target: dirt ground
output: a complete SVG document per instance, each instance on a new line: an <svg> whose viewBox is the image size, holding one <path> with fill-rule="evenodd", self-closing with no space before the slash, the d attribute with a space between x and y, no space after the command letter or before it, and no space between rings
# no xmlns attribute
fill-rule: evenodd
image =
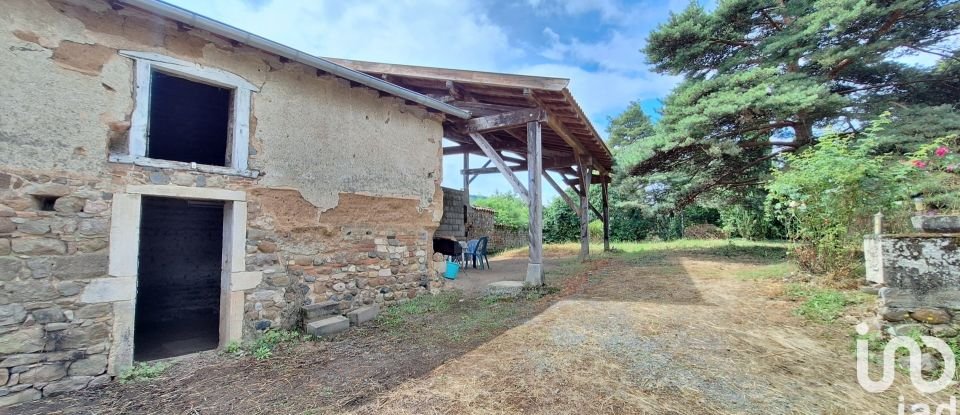
<svg viewBox="0 0 960 415"><path fill-rule="evenodd" d="M945 403L949 396L920 397L903 377L883 395L869 395L857 385L850 325L815 323L793 315L796 304L781 298L782 283L776 279L737 278L783 258L705 249L605 256L582 265L562 260L548 277L561 291L550 295L505 302L447 296L421 308L407 307L405 313L389 313L377 323L332 341L299 344L262 361L211 354L189 357L156 380L119 384L8 409L9 413L98 414L131 413L194 414L233 413L313 414L339 413L372 414L644 414L805 414L898 413L898 396L906 395L906 402Z"/></svg>

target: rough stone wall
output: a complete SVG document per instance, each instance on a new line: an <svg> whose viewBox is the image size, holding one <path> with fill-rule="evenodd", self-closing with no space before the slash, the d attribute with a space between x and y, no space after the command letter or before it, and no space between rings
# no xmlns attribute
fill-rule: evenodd
<svg viewBox="0 0 960 415"><path fill-rule="evenodd" d="M113 311L111 304L85 304L80 300L89 281L107 276L108 259L109 213L112 194L104 183L61 177L0 174L0 305L0 406L58 394L108 382L110 377L106 375ZM38 196L55 200L52 211L39 210Z"/></svg>
<svg viewBox="0 0 960 415"><path fill-rule="evenodd" d="M439 288L442 262L433 261L430 240L443 213L440 194L442 129L438 116L316 70L195 29L188 29L128 7L116 10L105 0L8 0L0 16L0 130L0 298L0 407L106 382L114 320L132 317L108 303L86 303L82 300L97 279L107 278L111 198L129 185L142 184L215 188L246 191L248 198L246 269L264 271L262 284L245 292L245 338L267 327L295 327L301 305L329 299L339 301L344 311L374 302L390 304ZM249 167L262 173L254 178L107 163L108 153L125 151L133 100L133 62L116 54L123 49L155 52L234 73L261 87L252 99ZM55 198L52 211L44 211L37 196Z"/></svg>
<svg viewBox="0 0 960 415"><path fill-rule="evenodd" d="M495 225L490 240L488 248L490 252L498 252L509 249L528 246L529 242L529 233L527 229L519 229L501 225Z"/></svg>
<svg viewBox="0 0 960 415"><path fill-rule="evenodd" d="M879 262L879 270L873 270L874 275L880 275L884 287L879 290L881 301L878 313L891 332L898 334L908 334L913 331L945 337L953 337L960 334L960 253L957 249L960 235L936 235L919 234L915 235L884 235L872 238L871 249L879 244L879 253L868 254L868 268L878 268L875 264Z"/></svg>
<svg viewBox="0 0 960 415"><path fill-rule="evenodd" d="M474 239L483 236L489 236L494 232L495 218L495 212L491 209L483 208L479 208L471 206L467 213L467 220L466 231L468 239Z"/></svg>

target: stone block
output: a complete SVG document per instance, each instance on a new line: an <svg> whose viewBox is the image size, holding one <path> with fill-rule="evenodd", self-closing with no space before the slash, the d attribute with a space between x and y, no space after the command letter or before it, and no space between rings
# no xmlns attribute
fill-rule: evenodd
<svg viewBox="0 0 960 415"><path fill-rule="evenodd" d="M20 366L33 364L39 362L44 359L44 355L40 354L20 354L9 356L0 361L0 368L4 368Z"/></svg>
<svg viewBox="0 0 960 415"><path fill-rule="evenodd" d="M99 214L105 212L110 209L110 205L107 201L99 200L87 200L84 205L83 210L86 213L95 214Z"/></svg>
<svg viewBox="0 0 960 415"><path fill-rule="evenodd" d="M0 385L6 385L9 380L10 374L8 369L4 368L0 368Z"/></svg>
<svg viewBox="0 0 960 415"><path fill-rule="evenodd" d="M82 199L74 197L61 197L56 200L53 207L55 211L62 213L75 213L79 212L83 209L85 201Z"/></svg>
<svg viewBox="0 0 960 415"><path fill-rule="evenodd" d="M43 387L43 397L56 396L68 392L76 391L82 389L88 385L93 378L92 376L74 376L50 383Z"/></svg>
<svg viewBox="0 0 960 415"><path fill-rule="evenodd" d="M32 279L23 281L11 281L4 284L0 293L0 303L10 303L53 300L60 296L53 285L52 280L38 280Z"/></svg>
<svg viewBox="0 0 960 415"><path fill-rule="evenodd" d="M0 281L11 281L17 278L20 274L23 263L20 259L13 257L0 257Z"/></svg>
<svg viewBox="0 0 960 415"><path fill-rule="evenodd" d="M130 277L115 277L107 278L95 279L85 286L81 298L81 302L86 303L102 303L109 302L133 300L136 295L136 278Z"/></svg>
<svg viewBox="0 0 960 415"><path fill-rule="evenodd" d="M878 310L878 313L884 320L892 322L898 322L903 321L909 318L910 314L909 310L895 308L883 307Z"/></svg>
<svg viewBox="0 0 960 415"><path fill-rule="evenodd" d="M304 321L313 321L334 315L339 314L339 303L336 301L329 300L309 305L303 307L304 317Z"/></svg>
<svg viewBox="0 0 960 415"><path fill-rule="evenodd" d="M95 355L84 359L73 362L69 367L69 376L96 376L102 374L106 371L107 361L106 355Z"/></svg>
<svg viewBox="0 0 960 415"><path fill-rule="evenodd" d="M11 254L12 250L11 249L10 239L0 238L0 256L5 256Z"/></svg>
<svg viewBox="0 0 960 415"><path fill-rule="evenodd" d="M923 308L914 311L910 314L913 319L928 324L944 324L950 322L951 316L947 311L935 308Z"/></svg>
<svg viewBox="0 0 960 415"><path fill-rule="evenodd" d="M942 289L922 294L916 290L885 287L880 290L881 304L886 307L903 308L920 308L924 307L954 309L960 309L960 290L956 289Z"/></svg>
<svg viewBox="0 0 960 415"><path fill-rule="evenodd" d="M62 310L58 307L52 307L32 311L33 319L38 323L42 324L53 323L57 323L62 322L66 320Z"/></svg>
<svg viewBox="0 0 960 415"><path fill-rule="evenodd" d="M63 184L55 183L44 183L42 184L32 184L27 187L25 193L35 196L62 197L70 194L72 190L70 187Z"/></svg>
<svg viewBox="0 0 960 415"><path fill-rule="evenodd" d="M16 226L12 220L8 218L2 217L4 218L0 218L0 234L8 234L12 233L16 230Z"/></svg>
<svg viewBox="0 0 960 415"><path fill-rule="evenodd" d="M57 363L53 364L46 364L38 366L20 374L20 383L25 384L35 384L43 382L51 382L63 378L67 373L63 364Z"/></svg>
<svg viewBox="0 0 960 415"><path fill-rule="evenodd" d="M50 339L46 350L63 350L78 349L91 346L109 338L110 334L110 330L106 324L102 323L98 323L83 327L75 327L62 331L59 336L55 336Z"/></svg>
<svg viewBox="0 0 960 415"><path fill-rule="evenodd" d="M524 287L524 282L518 281L501 281L497 282L491 283L487 285L487 295L502 297L516 297L520 295Z"/></svg>
<svg viewBox="0 0 960 415"><path fill-rule="evenodd" d="M262 271L247 271L245 272L237 272L231 273L230 288L231 291L240 291L255 288L259 285L262 280Z"/></svg>
<svg viewBox="0 0 960 415"><path fill-rule="evenodd" d="M37 400L41 398L41 392L36 389L27 389L13 393L0 397L0 407L4 407L8 406Z"/></svg>
<svg viewBox="0 0 960 415"><path fill-rule="evenodd" d="M66 253L66 244L62 241L54 239L40 238L17 238L12 241L11 248L14 253L26 255L62 255Z"/></svg>
<svg viewBox="0 0 960 415"><path fill-rule="evenodd" d="M82 254L60 257L52 257L32 258L27 261L27 267L32 271L33 277L38 278L54 277L63 280L96 278L106 276L108 271L109 259L108 255L104 253L94 253L90 254Z"/></svg>
<svg viewBox="0 0 960 415"><path fill-rule="evenodd" d="M350 323L346 317L340 316L335 316L308 323L306 329L307 333L318 337L331 336L349 329Z"/></svg>
<svg viewBox="0 0 960 415"><path fill-rule="evenodd" d="M71 281L64 281L56 284L56 288L59 293L63 296L73 296L79 294L82 290L84 286L83 284Z"/></svg>
<svg viewBox="0 0 960 415"><path fill-rule="evenodd" d="M26 312L23 306L19 304L9 304L7 305L0 305L0 326L19 324L25 320Z"/></svg>
<svg viewBox="0 0 960 415"><path fill-rule="evenodd" d="M76 310L75 314L75 318L80 319L92 319L106 316L112 309L112 305L108 303L101 303L97 304L92 304L83 306Z"/></svg>
<svg viewBox="0 0 960 415"><path fill-rule="evenodd" d="M51 227L48 221L44 220L29 220L18 224L17 227L18 232L30 235L43 235L51 231Z"/></svg>
<svg viewBox="0 0 960 415"><path fill-rule="evenodd" d="M351 325L357 326L376 318L380 311L378 303L373 305L362 307L352 311L347 314L349 320Z"/></svg>
<svg viewBox="0 0 960 415"><path fill-rule="evenodd" d="M77 232L85 236L109 236L110 227L109 222L105 219L86 219L79 222Z"/></svg>

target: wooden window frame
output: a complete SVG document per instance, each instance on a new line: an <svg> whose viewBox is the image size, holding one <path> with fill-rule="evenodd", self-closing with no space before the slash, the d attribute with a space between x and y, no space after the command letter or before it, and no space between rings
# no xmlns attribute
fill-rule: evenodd
<svg viewBox="0 0 960 415"><path fill-rule="evenodd" d="M134 60L135 75L134 108L131 119L127 154L110 154L110 161L147 166L200 171L211 173L256 177L256 172L248 170L249 144L249 131L252 93L260 91L256 86L238 75L225 71L151 52L129 51L119 51L120 55ZM230 162L229 166L206 165L202 164L150 158L146 156L149 122L152 74L155 70L192 81L225 88L232 90L232 98L228 141L227 148Z"/></svg>

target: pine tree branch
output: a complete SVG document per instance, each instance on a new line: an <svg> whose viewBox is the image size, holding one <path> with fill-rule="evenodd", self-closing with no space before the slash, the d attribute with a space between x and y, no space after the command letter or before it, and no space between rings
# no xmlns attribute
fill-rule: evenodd
<svg viewBox="0 0 960 415"><path fill-rule="evenodd" d="M954 60L960 62L960 57L955 56L944 53L937 52L929 49L923 48L919 46L908 44L909 45L904 45L904 47L918 51L924 53L930 54L941 57L945 59L949 59Z"/></svg>
<svg viewBox="0 0 960 415"><path fill-rule="evenodd" d="M878 89L893 86L907 85L932 82L941 82L955 80L956 78L949 77L945 78L926 79L922 80L894 82L873 85L865 87L838 91L838 94L842 95L869 90Z"/></svg>
<svg viewBox="0 0 960 415"><path fill-rule="evenodd" d="M781 31L783 30L783 26L778 22L777 22L767 13L765 9L761 9L760 12L763 17L773 26L776 30Z"/></svg>
<svg viewBox="0 0 960 415"><path fill-rule="evenodd" d="M755 45L744 41L738 41L730 40L715 38L708 38L711 42L723 44L730 46L751 47Z"/></svg>

